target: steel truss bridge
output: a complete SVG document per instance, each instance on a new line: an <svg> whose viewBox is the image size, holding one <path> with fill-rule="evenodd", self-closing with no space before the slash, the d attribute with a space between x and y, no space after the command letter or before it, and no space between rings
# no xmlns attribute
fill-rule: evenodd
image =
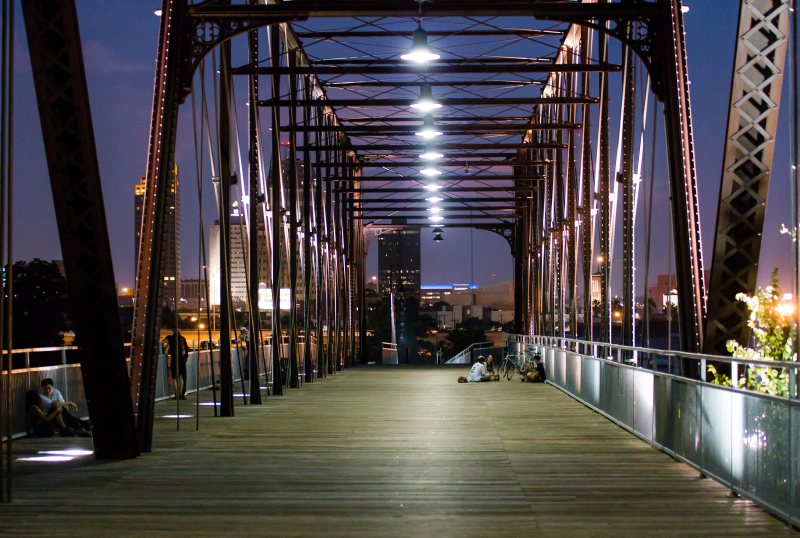
<svg viewBox="0 0 800 538"><path fill-rule="evenodd" d="M322 375L364 360L366 331L364 294L366 241L388 226L430 227L426 202L434 180L448 227L472 227L495 231L507 240L513 252L516 333L563 337L569 328L584 327L583 339L610 343L612 322L610 288L614 237L622 240L622 344L634 345L634 242L645 125L663 118L668 165L681 338L685 352L719 352L726 338L746 335L745 312L732 300L736 292L754 289L789 23L789 1L743 1L721 199L709 283L704 282L690 100L681 0L559 1L398 0L198 2L164 0L155 77L130 374L125 359L75 9L70 0L30 0L23 7L70 295L77 300L74 307L97 455L106 458L132 457L150 449L163 286L167 196L175 155L178 116L204 84L217 92L214 153L221 234L220 297L230 297L230 259L232 188L248 193L245 215L250 228L263 224L267 257L256 233L248 234L249 311L252 335L261 333L257 274L268 264L273 336L288 335L288 353L278 345L270 346L274 394L282 394L283 367L292 388L316 369ZM231 363L232 312L229 300L220 301L221 414L233 414ZM232 117L237 109L233 89L237 83L247 86L246 169L236 174ZM443 57L424 66L401 59L418 27L427 30L427 40ZM420 177L418 155L425 151L441 152L436 179ZM409 108L421 94L437 98L442 106L429 118ZM288 326L282 327L278 291L286 282L293 308ZM261 351L255 337L249 340L255 404ZM433 150L417 133L424 124L443 133ZM591 304L592 273L600 273L600 306ZM316 348L297 346L299 333L318 339ZM619 166L615 168L611 139L618 138ZM599 334L592 334L591 314L601 320ZM621 212L622 231L613 229L618 205ZM289 155L281 161L282 143Z"/></svg>

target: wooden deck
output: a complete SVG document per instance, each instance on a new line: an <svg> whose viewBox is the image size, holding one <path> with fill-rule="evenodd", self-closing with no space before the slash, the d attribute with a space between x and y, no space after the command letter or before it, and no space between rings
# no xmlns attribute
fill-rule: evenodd
<svg viewBox="0 0 800 538"><path fill-rule="evenodd" d="M299 535L381 536L684 535L781 535L795 532L752 503L730 495L726 489L656 450L550 386L506 382L463 385L455 382L460 369L356 368L268 400L264 406L237 406L235 418L212 418L210 406L201 408L200 432L194 431L194 419L184 420L178 432L173 419L157 418L155 451L134 461L98 462L87 456L67 463L17 462L13 504L0 506L0 535L156 536ZM91 445L88 439L32 439L14 443L19 456L52 447ZM158 416L174 412L175 401L158 404Z"/></svg>

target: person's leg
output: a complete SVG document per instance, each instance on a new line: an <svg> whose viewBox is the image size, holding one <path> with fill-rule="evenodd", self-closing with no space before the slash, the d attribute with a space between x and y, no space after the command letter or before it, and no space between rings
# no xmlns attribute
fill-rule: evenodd
<svg viewBox="0 0 800 538"><path fill-rule="evenodd" d="M79 419L72 415L67 408L62 406L61 419L66 427L74 429L84 429L82 423Z"/></svg>

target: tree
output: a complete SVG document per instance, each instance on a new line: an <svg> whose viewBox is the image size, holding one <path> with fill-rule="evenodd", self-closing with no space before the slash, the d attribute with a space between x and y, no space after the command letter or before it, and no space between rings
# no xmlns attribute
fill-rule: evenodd
<svg viewBox="0 0 800 538"><path fill-rule="evenodd" d="M747 347L734 340L728 340L726 347L733 357L749 361L797 361L794 345L797 335L797 328L791 321L793 310L791 306L784 303L778 282L777 269L772 272L772 284L765 288L758 288L752 297L740 292L735 299L745 303L750 314L747 323L752 332L754 347ZM750 364L747 368L746 375L736 380L737 386L776 396L789 396L789 372L787 368L777 368ZM708 367L716 383L730 385L732 379L718 372L713 365Z"/></svg>
<svg viewBox="0 0 800 538"><path fill-rule="evenodd" d="M474 343L486 341L486 336L485 331L489 329L491 324L478 318L473 317L464 319L461 323L457 324L452 332L448 334L447 339L451 344L450 350L455 354L465 349L470 345Z"/></svg>
<svg viewBox="0 0 800 538"><path fill-rule="evenodd" d="M70 328L68 299L65 279L56 263L35 258L31 262L20 261L13 263L13 344L15 348L57 346L63 345L62 333Z"/></svg>

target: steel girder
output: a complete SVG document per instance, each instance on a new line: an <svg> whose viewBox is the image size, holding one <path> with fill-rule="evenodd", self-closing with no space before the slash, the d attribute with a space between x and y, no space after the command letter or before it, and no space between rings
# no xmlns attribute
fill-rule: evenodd
<svg viewBox="0 0 800 538"><path fill-rule="evenodd" d="M82 374L89 413L95 428L94 446L97 458L133 458L139 454L132 403L116 294L116 289L104 208L75 4L73 0L32 0L22 3L39 112L72 311L75 318Z"/></svg>
<svg viewBox="0 0 800 538"><path fill-rule="evenodd" d="M738 293L752 294L755 290L764 218L778 119L785 60L789 38L792 2L788 0L763 1L741 0L737 45L732 83L729 114L708 298L708 313L704 351L708 353L721 354L726 352L726 343L730 338L745 343L749 336L747 305L735 299Z"/></svg>

